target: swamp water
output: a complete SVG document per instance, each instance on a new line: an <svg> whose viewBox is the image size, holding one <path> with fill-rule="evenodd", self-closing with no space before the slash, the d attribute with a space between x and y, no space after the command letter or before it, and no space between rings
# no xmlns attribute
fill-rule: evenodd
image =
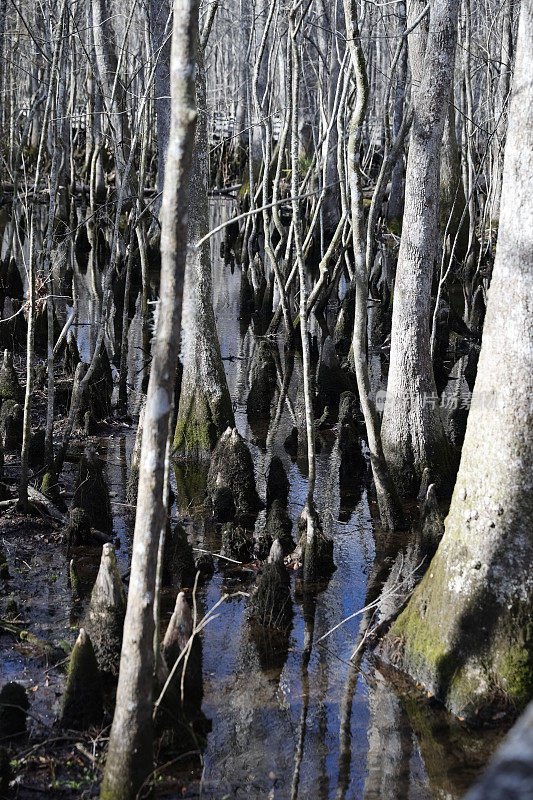
<svg viewBox="0 0 533 800"><path fill-rule="evenodd" d="M365 658L356 670L350 664L361 617L356 616L322 639L329 631L368 602L369 578L394 560L390 548L376 548L383 563L375 564L376 542L382 535L374 519L366 475L354 475L351 496L340 501L339 459L334 428L321 433L317 463L316 502L326 533L333 538L336 572L316 593L302 597L293 592L294 620L289 637L272 637L249 623L246 594L254 589L250 573L216 558L214 576L197 591L201 615L214 606L224 593L229 596L203 631L203 713L210 722L201 763L176 763L163 772L172 782L160 791L166 797L237 798L407 800L459 800L489 757L499 737L491 731L471 730L401 682L371 658ZM240 320L240 271L231 269L219 256L220 239L212 242L215 308L219 337L238 430L251 447L259 493L264 498L268 466L273 455L281 457L290 481L289 513L294 522L303 507L306 489L306 458L290 457L282 444L296 423L295 398L301 374L296 359L288 396L275 430L249 425L246 413L249 373L257 340L251 327ZM81 603L73 604L66 580L65 552L48 549L43 557L28 542L27 567L36 574L35 593L24 606L38 634L50 640L72 642L97 571L98 550L78 553L87 589ZM135 511L126 502L127 473L135 434L133 427L113 428L112 434L94 440L104 462L113 511L119 569L123 575L128 569ZM20 651L1 645L0 684L14 679L35 690L31 712L51 724L58 707L63 677ZM193 548L220 554L221 530L197 511L199 498L184 489L183 469L173 475L173 489L177 499L171 515L183 521ZM88 277L76 275L81 305L77 335L80 352L86 355L96 323ZM136 314L129 332L129 386L138 389L141 340L140 313ZM165 625L169 619L176 593L166 588L161 601ZM213 208L214 224L227 216L229 206L219 201ZM27 593L28 577L21 572L13 588ZM138 410L138 394L131 392L131 411ZM260 513L255 532L263 528L266 514Z"/></svg>

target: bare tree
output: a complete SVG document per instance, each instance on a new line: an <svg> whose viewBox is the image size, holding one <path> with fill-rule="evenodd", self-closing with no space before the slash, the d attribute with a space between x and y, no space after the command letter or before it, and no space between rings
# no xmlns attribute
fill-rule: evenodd
<svg viewBox="0 0 533 800"><path fill-rule="evenodd" d="M171 125L162 210L162 262L159 310L144 420L136 517L130 582L115 711L101 793L102 800L133 800L152 768L152 684L154 668L154 602L158 548L162 530L166 524L167 508L166 475L168 471L169 424L173 402L175 373L180 333L181 308L187 241L187 200L192 162L196 116L194 93L195 52L198 34L198 0L174 0L171 70Z"/></svg>

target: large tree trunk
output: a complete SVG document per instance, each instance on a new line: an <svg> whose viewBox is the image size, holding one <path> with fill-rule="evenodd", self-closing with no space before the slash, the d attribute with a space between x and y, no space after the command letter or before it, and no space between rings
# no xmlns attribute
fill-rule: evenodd
<svg viewBox="0 0 533 800"><path fill-rule="evenodd" d="M174 449L177 455L202 458L209 457L219 438L228 426L234 427L234 416L221 354L213 308L210 244L207 240L196 250L195 243L205 237L209 229L209 210L207 192L208 169L207 158L208 143L205 69L202 54L199 50L196 80L196 94L199 113L188 199L189 217L189 251L187 259L183 314L183 373L177 421L174 439Z"/></svg>
<svg viewBox="0 0 533 800"><path fill-rule="evenodd" d="M429 466L434 480L449 481L451 472L448 446L440 415L430 352L431 289L438 247L439 168L442 138L455 56L458 0L434 0L431 9L431 17L420 87L415 91L415 112L408 158L404 216L394 296L389 380L382 427L383 449L397 487L406 494L412 494L418 489L424 468Z"/></svg>
<svg viewBox="0 0 533 800"><path fill-rule="evenodd" d="M168 441L181 322L181 307L187 238L187 214L190 173L196 118L193 80L196 42L198 37L198 0L175 0L171 64L171 127L162 210L161 269L160 305L155 337L143 429L139 484L130 581L115 711L100 798L107 800L133 800L152 769L152 686L154 667L154 600L158 549L161 533L167 518L165 476L168 469Z"/></svg>
<svg viewBox="0 0 533 800"><path fill-rule="evenodd" d="M527 0L522 4L514 85L505 157L500 228L480 358L457 482L441 545L408 606L391 629L389 641L395 641L399 665L441 698L451 710L464 716L474 714L477 708L503 703L521 707L533 694L533 633L531 623L533 592L533 440L530 433L533 423L533 321L530 297L533 274L533 205L530 188L533 178L533 82L530 69L530 55L533 36L533 1Z"/></svg>

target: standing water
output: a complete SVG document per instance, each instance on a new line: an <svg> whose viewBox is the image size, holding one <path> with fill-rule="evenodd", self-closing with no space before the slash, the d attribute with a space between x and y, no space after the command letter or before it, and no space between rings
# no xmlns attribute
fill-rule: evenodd
<svg viewBox="0 0 533 800"><path fill-rule="evenodd" d="M204 496L192 497L178 466L172 487L177 498L171 516L183 522L194 549L216 554L214 576L197 591L201 615L226 598L203 631L203 710L205 734L201 738L202 762L176 760L163 773L161 797L239 798L407 800L460 799L493 752L498 736L486 730L470 730L370 656L355 664L350 663L362 617L358 613L379 590L378 576L391 565L401 542L384 547L369 491L368 469L354 476L348 497L341 497L339 482L340 459L336 428L319 430L315 499L325 533L334 540L335 573L314 592L299 593L295 578L291 587L294 615L289 636L271 635L250 621L248 607L258 567L254 564L237 565L220 557L221 531L202 509ZM275 423L250 426L246 412L250 369L259 337L250 320L240 318L240 269L233 269L220 256L220 238L212 238L214 304L221 349L238 429L251 448L258 491L264 500L268 467L273 456L280 457L290 481L289 512L297 540L296 521L304 505L307 483L305 453L288 453L283 442L299 422L297 393L301 380L300 361L296 358L287 396ZM83 596L74 599L67 583L67 562L64 551L36 527L32 534L41 543L37 549L26 534L18 543L3 539L15 569L9 589L18 602L19 616L43 641L66 642L67 653L81 623L98 567L99 549L79 548L76 554ZM128 502L126 486L135 430L121 421L103 427L92 440L104 464L113 515L113 533L120 571L127 581L135 510ZM31 692L34 731L52 723L59 706L65 676L31 645L16 645L0 630L0 684L16 679ZM97 282L90 271L80 272L74 267L79 310L75 333L80 353L86 359L93 348L98 321ZM142 336L139 303L129 331L128 380L131 413L138 413L142 362ZM73 439L65 472L67 501L83 446ZM163 592L163 625L167 624L178 587ZM212 205L212 223L217 224L232 212L224 200ZM5 479L15 481L17 458L6 457ZM260 536L265 525L265 512L259 514L254 534ZM47 786L67 789L54 773ZM286 367L281 339L277 342L282 370ZM97 774L90 781L89 794L97 792ZM64 321L71 307L67 299L60 322ZM1 532L8 536L7 522Z"/></svg>

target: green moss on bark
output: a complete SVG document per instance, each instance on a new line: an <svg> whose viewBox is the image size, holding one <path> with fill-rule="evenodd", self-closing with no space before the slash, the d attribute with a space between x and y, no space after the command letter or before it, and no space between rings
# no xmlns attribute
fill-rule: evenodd
<svg viewBox="0 0 533 800"><path fill-rule="evenodd" d="M176 458L180 456L202 458L209 457L221 435L227 427L234 425L234 420L230 397L226 389L220 397L211 397L196 388L187 398L185 391L180 402L174 437L173 447Z"/></svg>

